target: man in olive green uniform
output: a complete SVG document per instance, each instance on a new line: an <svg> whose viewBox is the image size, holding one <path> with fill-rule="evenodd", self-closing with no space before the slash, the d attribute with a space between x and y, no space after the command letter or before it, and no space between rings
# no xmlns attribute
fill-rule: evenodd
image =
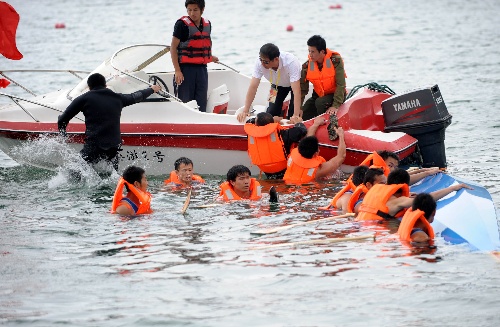
<svg viewBox="0 0 500 327"><path fill-rule="evenodd" d="M343 60L339 53L330 50L326 48L326 42L320 35L313 35L307 42L309 54L309 60L302 65L301 88L302 103L309 90L309 81L313 84L314 90L312 96L304 103L302 108L303 112L302 117L304 121L325 113L332 114L336 114L340 105L344 102L346 94L346 86L344 66Z"/></svg>

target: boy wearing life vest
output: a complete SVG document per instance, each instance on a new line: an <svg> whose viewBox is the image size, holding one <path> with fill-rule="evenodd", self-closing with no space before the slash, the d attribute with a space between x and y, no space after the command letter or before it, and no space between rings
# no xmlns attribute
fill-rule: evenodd
<svg viewBox="0 0 500 327"><path fill-rule="evenodd" d="M116 188L113 199L111 211L112 213L116 213L122 215L135 215L151 213L152 211L150 207L151 199L151 194L147 192L148 184L147 178L144 169L134 166L129 166L124 170L123 177L121 177ZM125 186L127 193L123 198L123 190Z"/></svg>
<svg viewBox="0 0 500 327"><path fill-rule="evenodd" d="M338 147L336 156L327 161L319 155L319 143L316 136L307 136L300 141L298 147L292 150L287 162L287 169L283 179L289 183L307 183L324 178L339 169L346 156L346 147L344 139L344 132L341 126L335 129L339 139Z"/></svg>
<svg viewBox="0 0 500 327"><path fill-rule="evenodd" d="M349 200L347 206L347 212L354 213L359 213L359 208L365 196L372 187L378 184L387 184L387 178L384 173L383 169L378 167L372 166L367 170L363 179L363 183L357 186Z"/></svg>
<svg viewBox="0 0 500 327"><path fill-rule="evenodd" d="M299 142L305 136L315 135L318 127L326 123L325 119L321 117L317 117L312 125L308 128L302 123L298 123L291 127L286 128L275 122L272 115L266 112L263 112L256 115L255 123L247 122L244 127L245 131L248 136L248 152L253 164L257 165L266 175L268 179L282 179L286 170L287 164L287 158L290 153L292 145Z"/></svg>
<svg viewBox="0 0 500 327"><path fill-rule="evenodd" d="M347 181L345 186L337 193L330 203L329 207L331 206L338 210L342 210L342 213L347 213L347 206L352 195L355 190L359 185L363 183L364 177L369 168L365 165L361 165L356 167L355 167L351 176Z"/></svg>
<svg viewBox="0 0 500 327"><path fill-rule="evenodd" d="M247 118L249 114L251 106L255 98L262 77L264 77L270 82L271 86L268 97L268 107L266 111L279 120L283 117L282 111L283 103L288 94L291 92L291 99L288 111L288 118L294 123L300 122L301 92L300 86L301 72L301 66L297 57L290 53L286 52L281 52L277 46L271 43L267 43L262 46L259 51L259 57L255 62L251 80L247 92L243 109L237 116L238 122L244 122Z"/></svg>
<svg viewBox="0 0 500 327"><path fill-rule="evenodd" d="M251 172L248 167L241 165L232 166L227 173L227 181L220 185L220 193L219 195L224 201L241 200L247 199L252 200L261 200L261 188L260 184L256 179L251 177Z"/></svg>
<svg viewBox="0 0 500 327"><path fill-rule="evenodd" d="M211 34L212 26L209 20L201 18L205 7L205 0L186 0L185 5L188 16L184 16L177 20L174 29L170 49L172 62L175 70L174 83L174 88L178 97L184 102L188 102L195 99L201 112L206 112L208 85L208 78L207 63L212 62L218 62L218 58L212 55L212 47Z"/></svg>
<svg viewBox="0 0 500 327"><path fill-rule="evenodd" d="M173 185L174 187L181 188L190 187L194 185L204 183L204 179L200 176L194 174L193 168L193 164L192 160L186 157L181 157L175 161L174 165L174 169L170 174L170 178L163 182L168 185Z"/></svg>
<svg viewBox="0 0 500 327"><path fill-rule="evenodd" d="M398 168L391 172L387 178L387 184L378 184L373 186L366 194L359 208L359 212L355 220L381 220L402 217L407 209L412 205L413 199L410 195L409 191L410 175L406 170ZM457 184L446 188L430 193L434 200L438 200L450 193L464 188L471 189L467 184Z"/></svg>
<svg viewBox="0 0 500 327"><path fill-rule="evenodd" d="M324 113L336 115L338 109L345 99L346 93L346 75L344 69L344 63L340 54L327 48L325 40L320 35L315 35L308 39L307 43L309 55L309 59L302 67L302 76L300 85L301 87L301 95L302 101L309 90L309 82L312 83L314 90L311 97L303 104L302 111L303 109L302 119L307 120Z"/></svg>
<svg viewBox="0 0 500 327"><path fill-rule="evenodd" d="M433 197L428 193L420 193L414 198L412 206L409 210L407 210L401 221L398 231L401 241L420 242L426 242L434 238L434 231L431 224L433 222L436 211L437 204Z"/></svg>

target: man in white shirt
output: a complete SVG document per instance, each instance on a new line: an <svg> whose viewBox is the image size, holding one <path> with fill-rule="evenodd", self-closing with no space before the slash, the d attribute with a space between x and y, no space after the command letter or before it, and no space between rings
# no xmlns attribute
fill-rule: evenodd
<svg viewBox="0 0 500 327"><path fill-rule="evenodd" d="M249 113L251 105L255 97L262 76L269 80L271 87L268 98L269 105L266 111L275 117L280 121L282 114L282 108L283 102L290 91L292 99L288 111L288 116L293 123L300 122L301 94L300 84L301 70L301 65L299 61L293 54L285 52L281 53L276 45L268 43L260 48L258 61L257 59L247 93L243 110L238 116L238 120L241 122L245 121Z"/></svg>

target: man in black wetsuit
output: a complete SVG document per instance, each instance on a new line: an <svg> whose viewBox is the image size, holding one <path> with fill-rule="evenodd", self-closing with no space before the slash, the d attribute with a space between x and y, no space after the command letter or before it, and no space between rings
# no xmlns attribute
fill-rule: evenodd
<svg viewBox="0 0 500 327"><path fill-rule="evenodd" d="M83 159L90 164L95 164L104 159L112 164L115 170L118 170L118 158L117 153L121 144L120 120L122 108L140 102L144 100L155 92L160 91L160 86L153 85L149 88L135 92L131 94L120 94L106 88L106 78L102 75L97 73L89 76L87 83L90 91L75 98L62 114L58 118L58 127L61 135L66 136L66 128L70 120L81 111L85 117L85 124L86 126L84 146L80 153Z"/></svg>

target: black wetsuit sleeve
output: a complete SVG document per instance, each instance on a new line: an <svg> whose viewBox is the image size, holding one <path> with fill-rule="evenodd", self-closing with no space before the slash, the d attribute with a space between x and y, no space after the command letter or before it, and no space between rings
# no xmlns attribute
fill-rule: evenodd
<svg viewBox="0 0 500 327"><path fill-rule="evenodd" d="M84 97L83 95L74 99L71 103L66 109L58 118L58 127L59 131L64 132L66 131L66 128L70 120L83 110L83 107L85 103Z"/></svg>
<svg viewBox="0 0 500 327"><path fill-rule="evenodd" d="M124 107L143 101L148 97L154 93L153 89L152 88L148 88L129 94L120 94L122 100L123 106Z"/></svg>
<svg viewBox="0 0 500 327"><path fill-rule="evenodd" d="M297 123L291 128L281 131L281 135L285 148L287 156L290 152L291 145L294 143L298 143L307 133L307 129L305 125L302 123Z"/></svg>

